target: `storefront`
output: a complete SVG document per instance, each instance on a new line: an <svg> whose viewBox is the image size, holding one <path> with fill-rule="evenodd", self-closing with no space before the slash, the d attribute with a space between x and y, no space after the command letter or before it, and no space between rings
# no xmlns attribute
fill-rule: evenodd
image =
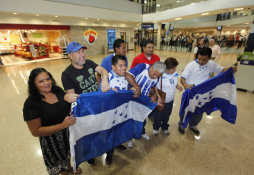
<svg viewBox="0 0 254 175"><path fill-rule="evenodd" d="M63 57L67 56L66 49L69 39L69 34L70 26L63 26L41 25L30 25L0 24L0 54L14 54L15 57L19 57L28 60L32 60L46 58L50 57L51 53L59 54L59 56Z"/></svg>

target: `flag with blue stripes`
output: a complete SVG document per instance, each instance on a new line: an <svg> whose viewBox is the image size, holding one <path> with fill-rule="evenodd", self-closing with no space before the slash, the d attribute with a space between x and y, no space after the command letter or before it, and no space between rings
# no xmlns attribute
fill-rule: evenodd
<svg viewBox="0 0 254 175"><path fill-rule="evenodd" d="M133 138L140 139L142 133L143 121L156 106L158 103L152 103L150 98L142 95L138 98L133 98L133 91L127 90L123 90L116 92L111 90L106 93L102 93L101 91L81 94L75 103L72 104L72 113L77 117L76 124L70 127L70 142L71 156L73 167L76 168L83 162L101 155L111 150L117 146L128 141Z"/></svg>
<svg viewBox="0 0 254 175"><path fill-rule="evenodd" d="M237 98L236 93L236 88L233 70L230 68L229 70L218 75L208 80L203 83L185 91L182 96L181 105L179 115L184 116L183 121L183 128L187 127L189 121L193 114L201 114L205 112L209 115L213 112L219 110L221 111L221 117L230 123L235 124L236 119L237 115L237 107L236 102Z"/></svg>

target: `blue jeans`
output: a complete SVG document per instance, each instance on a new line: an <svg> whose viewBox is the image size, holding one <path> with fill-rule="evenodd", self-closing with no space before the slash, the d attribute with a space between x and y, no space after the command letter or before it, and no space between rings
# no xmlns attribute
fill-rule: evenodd
<svg viewBox="0 0 254 175"><path fill-rule="evenodd" d="M192 128L196 128L196 127L199 123L201 120L203 116L203 113L200 115L195 114L190 118L189 123L189 127ZM180 120L178 124L181 126L182 126L183 122L183 120L184 116L180 116Z"/></svg>
<svg viewBox="0 0 254 175"><path fill-rule="evenodd" d="M153 129L158 131L161 126L162 130L168 130L169 124L168 125L169 118L171 114L173 106L173 102L175 101L172 101L168 103L165 103L164 109L163 111L159 111L156 109L154 109L154 120Z"/></svg>

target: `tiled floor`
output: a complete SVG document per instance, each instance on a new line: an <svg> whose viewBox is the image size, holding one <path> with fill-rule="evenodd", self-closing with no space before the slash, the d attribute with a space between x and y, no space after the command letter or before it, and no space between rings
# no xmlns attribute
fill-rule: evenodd
<svg viewBox="0 0 254 175"><path fill-rule="evenodd" d="M146 125L147 133L152 139L148 141L142 140L134 140L133 148L123 152L116 150L113 159L113 163L111 167L103 167L100 156L96 158L97 165L93 167L88 166L86 163L82 163L83 174L96 175L113 175L117 174L124 175L134 175L132 174L147 175L190 174L220 174L224 175L233 174L253 174L254 170L253 162L254 158L254 138L252 134L254 133L254 120L253 116L254 112L254 94L241 92L237 92L238 115L237 120L235 125L230 124L220 118L220 112L214 112L209 116L205 115L198 127L201 133L199 137L195 136L188 128L185 135L181 135L177 130L179 118L179 111L182 92L176 91L173 111L169 119L170 129L170 136L165 136L160 129L158 136L152 136L152 121L148 120L148 124ZM0 165L1 169L0 174L7 175L45 175L47 174L40 150L39 139L32 136L26 124L23 120L22 112L23 104L27 96L27 81L30 71L37 67L43 67L50 71L60 86L62 86L60 77L62 72L70 63L70 59L59 59L50 61L38 62L16 66L8 66L4 68L0 68L0 104L1 108L0 112L1 116L0 123L1 132L0 149L1 154ZM193 60L193 53L165 51L155 51L161 57L162 62L168 57L176 57L180 64L177 69L180 75L186 64ZM236 60L237 53L224 53L218 63L223 66L228 67L234 64ZM99 64L105 55L86 56L92 60ZM130 51L127 55L130 66L133 59L139 52Z"/></svg>

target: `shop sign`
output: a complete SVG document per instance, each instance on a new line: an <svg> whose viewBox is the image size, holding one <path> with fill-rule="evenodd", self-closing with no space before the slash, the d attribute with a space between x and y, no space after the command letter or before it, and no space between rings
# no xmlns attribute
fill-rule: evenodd
<svg viewBox="0 0 254 175"><path fill-rule="evenodd" d="M154 26L154 24L152 23L142 23L141 25L141 29L146 29L155 27Z"/></svg>
<svg viewBox="0 0 254 175"><path fill-rule="evenodd" d="M7 34L0 34L0 41L3 42L11 42L10 36Z"/></svg>
<svg viewBox="0 0 254 175"><path fill-rule="evenodd" d="M33 38L43 38L43 34L41 33L32 33Z"/></svg>
<svg viewBox="0 0 254 175"><path fill-rule="evenodd" d="M83 34L84 39L91 45L93 45L97 38L98 34L95 30L89 29L90 30L86 30Z"/></svg>

